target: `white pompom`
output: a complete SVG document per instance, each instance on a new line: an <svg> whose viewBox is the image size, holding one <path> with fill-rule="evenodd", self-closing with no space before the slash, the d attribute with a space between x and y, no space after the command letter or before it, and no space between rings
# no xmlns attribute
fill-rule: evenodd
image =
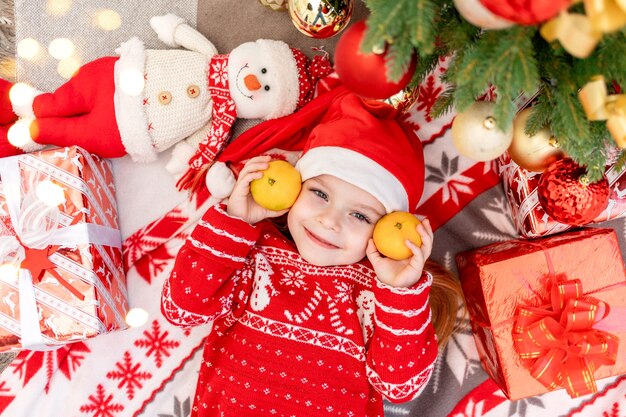
<svg viewBox="0 0 626 417"><path fill-rule="evenodd" d="M206 186L212 197L222 199L230 196L235 185L236 181L234 174L223 162L215 162L209 169L206 176Z"/></svg>

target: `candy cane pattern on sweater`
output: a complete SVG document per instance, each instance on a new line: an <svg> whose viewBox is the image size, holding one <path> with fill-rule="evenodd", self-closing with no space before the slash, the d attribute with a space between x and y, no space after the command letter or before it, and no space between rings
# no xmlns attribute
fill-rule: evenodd
<svg viewBox="0 0 626 417"><path fill-rule="evenodd" d="M211 207L179 253L174 268L163 293L162 312L172 323L183 326L186 317L190 324L198 324L198 318L214 319L214 326L205 346L192 417L240 416L257 417L275 414L284 416L311 417L330 414L339 417L383 417L383 396L393 401L405 401L420 393L430 377L437 352L437 346L428 306L428 296L433 277L426 273L414 287L399 290L379 283L368 262L345 266L323 267L310 264L300 257L293 243L288 240L269 222L261 222L253 226L226 214L222 207ZM220 302L225 298L233 301L228 312Z"/></svg>

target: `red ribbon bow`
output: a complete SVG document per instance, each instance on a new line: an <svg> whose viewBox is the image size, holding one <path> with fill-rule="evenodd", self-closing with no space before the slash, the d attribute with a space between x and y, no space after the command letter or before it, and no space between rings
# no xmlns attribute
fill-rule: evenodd
<svg viewBox="0 0 626 417"><path fill-rule="evenodd" d="M596 392L597 389L593 374L600 365L615 365L619 342L618 337L610 333L592 328L595 324L607 316L610 308L606 303L588 296L583 296L581 281L576 279L558 283L554 282L551 288L551 305L542 307L521 306L518 311L513 332L513 339L517 350L522 359L534 359L530 374L550 390L564 387L572 398Z"/></svg>

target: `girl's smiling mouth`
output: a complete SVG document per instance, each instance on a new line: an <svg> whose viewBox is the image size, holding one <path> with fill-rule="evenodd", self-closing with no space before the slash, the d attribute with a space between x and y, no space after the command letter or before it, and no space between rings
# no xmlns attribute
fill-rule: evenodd
<svg viewBox="0 0 626 417"><path fill-rule="evenodd" d="M309 238L311 240L318 245L329 249L338 249L339 247L314 234L306 228L304 228L306 234Z"/></svg>

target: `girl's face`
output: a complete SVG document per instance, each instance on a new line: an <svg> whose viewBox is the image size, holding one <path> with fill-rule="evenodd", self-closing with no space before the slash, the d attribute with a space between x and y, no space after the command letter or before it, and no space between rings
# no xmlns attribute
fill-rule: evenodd
<svg viewBox="0 0 626 417"><path fill-rule="evenodd" d="M304 182L301 193L288 213L288 228L300 254L309 263L319 266L348 265L358 262L365 257L367 244L373 233L374 225L385 213L384 206L373 196L362 189L330 175L320 175Z"/></svg>

